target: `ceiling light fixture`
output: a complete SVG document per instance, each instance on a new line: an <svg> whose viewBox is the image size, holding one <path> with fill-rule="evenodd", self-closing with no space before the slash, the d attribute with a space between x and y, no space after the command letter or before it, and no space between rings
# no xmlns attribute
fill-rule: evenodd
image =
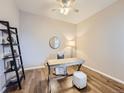
<svg viewBox="0 0 124 93"><path fill-rule="evenodd" d="M71 8L61 8L60 11L61 14L67 15L69 13L70 9Z"/></svg>
<svg viewBox="0 0 124 93"><path fill-rule="evenodd" d="M75 0L58 0L58 1L60 5L60 13L66 15L67 15L72 8L73 4L74 4Z"/></svg>
<svg viewBox="0 0 124 93"><path fill-rule="evenodd" d="M79 12L79 10L74 8L74 6L75 0L57 0L58 4L59 4L59 8L57 9L51 9L54 11L59 11L61 14L66 15L71 11L69 10L74 10L74 12Z"/></svg>

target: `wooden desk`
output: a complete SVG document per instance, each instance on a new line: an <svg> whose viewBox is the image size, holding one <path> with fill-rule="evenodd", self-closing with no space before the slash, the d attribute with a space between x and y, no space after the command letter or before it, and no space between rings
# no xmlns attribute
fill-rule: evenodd
<svg viewBox="0 0 124 93"><path fill-rule="evenodd" d="M78 69L77 69L79 72L80 68L84 62L84 60L80 58L67 58L65 59L58 59L48 60L47 64L48 68L48 80L49 92L51 93L50 82L51 68L55 68L61 66L67 66L65 67L71 66L78 65ZM71 76L67 74L66 76Z"/></svg>

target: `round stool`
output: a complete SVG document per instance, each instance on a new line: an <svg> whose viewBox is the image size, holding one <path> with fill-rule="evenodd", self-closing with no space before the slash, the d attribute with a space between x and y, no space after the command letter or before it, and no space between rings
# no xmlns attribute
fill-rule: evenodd
<svg viewBox="0 0 124 93"><path fill-rule="evenodd" d="M84 73L80 71L75 71L77 72L74 72L72 79L73 84L78 88L81 89L86 87L87 83L87 75Z"/></svg>

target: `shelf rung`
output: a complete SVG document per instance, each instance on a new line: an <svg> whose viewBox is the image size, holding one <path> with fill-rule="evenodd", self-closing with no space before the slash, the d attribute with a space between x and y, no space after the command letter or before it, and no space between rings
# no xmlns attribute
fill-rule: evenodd
<svg viewBox="0 0 124 93"><path fill-rule="evenodd" d="M5 57L2 59L9 59L14 57L10 56L9 57ZM17 58L18 57L20 57L20 55L15 55L17 56L13 56Z"/></svg>
<svg viewBox="0 0 124 93"><path fill-rule="evenodd" d="M18 84L17 83L17 81L11 81L5 86L8 87Z"/></svg>
<svg viewBox="0 0 124 93"><path fill-rule="evenodd" d="M10 43L5 43L7 44L2 44L0 45L6 46L10 46ZM17 45L18 47L18 44L16 42L15 44L11 44L15 46Z"/></svg>
<svg viewBox="0 0 124 93"><path fill-rule="evenodd" d="M11 68L7 70L3 73L7 73L12 72L17 70L15 69L11 69ZM20 65L17 69L18 72L22 66Z"/></svg>
<svg viewBox="0 0 124 93"><path fill-rule="evenodd" d="M14 27L10 27L10 29L17 29Z"/></svg>
<svg viewBox="0 0 124 93"><path fill-rule="evenodd" d="M0 31L7 33L8 33L8 30L6 29L0 29ZM11 30L10 31L11 33L16 34L16 33Z"/></svg>
<svg viewBox="0 0 124 93"><path fill-rule="evenodd" d="M6 29L0 29L0 31L7 33L8 33L8 30Z"/></svg>
<svg viewBox="0 0 124 93"><path fill-rule="evenodd" d="M11 80L13 81L10 80L6 85L6 87L8 87L18 84L17 78L16 80ZM21 82L24 77L22 74L20 77L19 75L19 82Z"/></svg>
<svg viewBox="0 0 124 93"><path fill-rule="evenodd" d="M0 21L1 24L5 26L7 26L8 21Z"/></svg>

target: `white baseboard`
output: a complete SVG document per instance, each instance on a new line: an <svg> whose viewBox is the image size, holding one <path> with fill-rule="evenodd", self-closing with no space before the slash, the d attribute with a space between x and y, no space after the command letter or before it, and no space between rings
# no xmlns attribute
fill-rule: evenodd
<svg viewBox="0 0 124 93"><path fill-rule="evenodd" d="M85 65L82 65L85 67L91 70L103 75L113 80L122 84L124 84L124 81L121 80L111 76L100 71ZM29 67L25 68L25 70L31 70L44 68L46 67L43 65L41 66ZM0 91L0 93L1 93L1 92Z"/></svg>
<svg viewBox="0 0 124 93"><path fill-rule="evenodd" d="M0 93L5 93L3 92L7 89L6 88L5 86L4 89L3 87L1 91L0 89Z"/></svg>
<svg viewBox="0 0 124 93"><path fill-rule="evenodd" d="M105 76L113 80L122 84L124 84L124 81L121 80L111 76L100 71L90 67L85 65L82 65L85 67L93 71L103 75L104 76Z"/></svg>
<svg viewBox="0 0 124 93"><path fill-rule="evenodd" d="M31 67L23 68L26 70L31 70L44 68L46 67L43 65L40 66Z"/></svg>

